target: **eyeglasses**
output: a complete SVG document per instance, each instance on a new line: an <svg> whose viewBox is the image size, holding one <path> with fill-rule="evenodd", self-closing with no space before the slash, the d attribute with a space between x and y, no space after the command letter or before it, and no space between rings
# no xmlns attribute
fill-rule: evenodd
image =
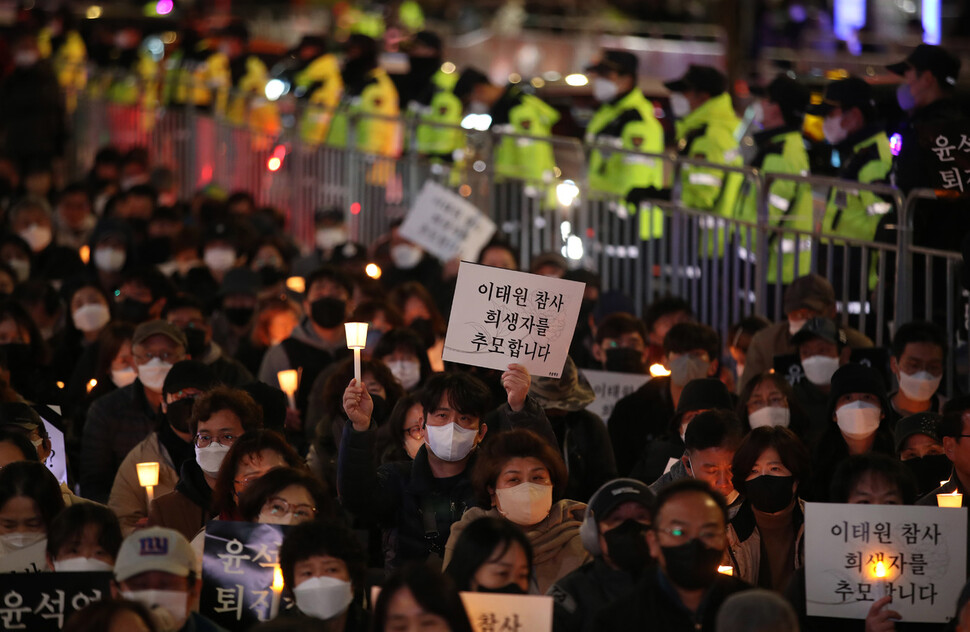
<svg viewBox="0 0 970 632"><path fill-rule="evenodd" d="M424 429L420 425L409 428L405 429L404 432L412 438L416 440L424 438Z"/></svg>
<svg viewBox="0 0 970 632"><path fill-rule="evenodd" d="M698 533L696 537L709 546L713 548L718 548L723 542L726 535L726 529L704 529ZM675 526L666 528L656 528L658 532L666 534L679 545L687 542L692 538L684 527Z"/></svg>
<svg viewBox="0 0 970 632"><path fill-rule="evenodd" d="M757 410L766 407L787 407L787 399L785 396L778 394L769 397L767 400L763 399L752 399L746 404L749 411Z"/></svg>
<svg viewBox="0 0 970 632"><path fill-rule="evenodd" d="M294 518L301 520L312 520L315 516L318 510L314 507L306 504L290 504L285 499L278 497L270 497L263 507L263 511L275 517L282 517L292 513Z"/></svg>
<svg viewBox="0 0 970 632"><path fill-rule="evenodd" d="M172 364L183 359L183 353L179 352L163 351L164 352L152 353L134 353L133 356L137 364L142 365L147 363L156 358L166 363Z"/></svg>
<svg viewBox="0 0 970 632"><path fill-rule="evenodd" d="M194 443L197 448L207 448L213 441L225 447L231 447L231 446L238 436L227 433L222 433L217 438L207 433L198 433L195 438Z"/></svg>

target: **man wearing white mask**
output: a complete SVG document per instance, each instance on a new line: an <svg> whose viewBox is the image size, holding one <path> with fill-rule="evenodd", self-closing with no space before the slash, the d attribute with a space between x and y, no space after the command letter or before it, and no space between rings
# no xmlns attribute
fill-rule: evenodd
<svg viewBox="0 0 970 632"><path fill-rule="evenodd" d="M314 250L306 255L299 258L293 263L292 270L294 275L307 276L322 265L330 265L341 266L347 264L351 265L366 261L366 250L362 244L351 241L346 224L345 211L339 208L319 209L315 214Z"/></svg>
<svg viewBox="0 0 970 632"><path fill-rule="evenodd" d="M824 318L836 318L836 301L834 289L828 280L818 274L810 274L796 279L786 288L783 299L782 308L786 318L756 333L749 344L746 356L744 369L739 386L739 392L754 377L772 369L775 356L797 353L792 338L809 319L817 317ZM873 347L872 341L860 332L850 328L845 328L846 344L853 349Z"/></svg>
<svg viewBox="0 0 970 632"><path fill-rule="evenodd" d="M850 363L839 368L832 377L826 419L827 427L815 448L812 459L814 474L812 485L812 498L822 502L828 499L831 487L832 477L837 465L848 456L873 452L885 454L891 457L895 455L895 446L892 436L892 430L897 419L890 407L882 377L876 370L860 364Z"/></svg>
<svg viewBox="0 0 970 632"><path fill-rule="evenodd" d="M917 321L903 324L897 331L893 339L890 367L900 388L895 392L890 394L890 401L894 410L902 416L925 412L941 412L946 400L938 391L942 380L947 347L946 336L939 326L930 322Z"/></svg>
<svg viewBox="0 0 970 632"><path fill-rule="evenodd" d="M371 419L374 402L363 386L352 381L343 394L343 407L351 423L345 427L338 458L338 489L344 506L359 517L377 521L390 539L390 550L385 551L386 566L390 569L413 560L440 563L452 524L460 519L466 508L475 506L475 493L470 480L470 467L489 428L483 418L494 408L491 393L486 385L467 372L438 373L428 380L420 398L424 409L425 445L420 448L412 461L385 464L377 470L373 467L375 432ZM492 433L518 427L535 431L552 446L557 446L555 435L541 407L528 395L531 379L527 370L519 364L511 364L501 379L507 394L507 403L499 407Z"/></svg>
<svg viewBox="0 0 970 632"><path fill-rule="evenodd" d="M101 503L106 502L118 467L127 454L157 426L162 399L162 390L165 379L173 364L186 358L187 342L184 333L178 327L161 320L151 320L139 325L135 330L132 341L132 350L138 377L133 383L105 395L94 401L88 411L82 437L82 455L80 467L80 483L83 496Z"/></svg>
<svg viewBox="0 0 970 632"><path fill-rule="evenodd" d="M828 428L827 410L832 378L836 371L849 360L850 351L846 345L846 334L833 320L826 318L811 318L792 338L800 363L790 368L785 378L792 382L795 399L807 415L809 426L805 431L810 442L816 441Z"/></svg>
<svg viewBox="0 0 970 632"><path fill-rule="evenodd" d="M17 235L27 243L32 252L31 277L47 279L63 279L65 275L80 269L82 264L76 250L54 244L52 210L46 199L29 195L13 206L9 212L10 231Z"/></svg>
<svg viewBox="0 0 970 632"><path fill-rule="evenodd" d="M198 561L188 541L176 531L159 527L153 527L135 532L124 540L118 553L114 569L115 581L112 591L118 597L139 602L151 612L157 630L161 632L218 632L223 629L197 612L201 588L201 579L195 575Z"/></svg>

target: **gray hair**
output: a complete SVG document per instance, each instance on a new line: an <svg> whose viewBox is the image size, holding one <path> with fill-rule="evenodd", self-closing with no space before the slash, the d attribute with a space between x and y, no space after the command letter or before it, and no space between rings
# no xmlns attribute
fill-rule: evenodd
<svg viewBox="0 0 970 632"><path fill-rule="evenodd" d="M716 632L799 632L799 624L794 610L787 600L774 592L762 589L752 589L730 596L723 604L718 613L716 623Z"/></svg>

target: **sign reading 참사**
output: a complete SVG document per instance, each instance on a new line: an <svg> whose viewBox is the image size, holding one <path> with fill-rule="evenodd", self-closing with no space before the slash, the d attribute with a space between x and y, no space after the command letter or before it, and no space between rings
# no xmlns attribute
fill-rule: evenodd
<svg viewBox="0 0 970 632"><path fill-rule="evenodd" d="M443 360L504 371L510 363L522 364L533 376L560 378L576 324L585 288L584 283L480 265L462 261L459 267L454 298L444 345Z"/></svg>
<svg viewBox="0 0 970 632"><path fill-rule="evenodd" d="M463 592L460 595L474 632L552 632L553 598L549 596L495 594L491 593Z"/></svg>
<svg viewBox="0 0 970 632"><path fill-rule="evenodd" d="M906 622L946 622L951 618L966 576L967 513L965 508L883 505L807 503L805 514L805 550L813 552L805 559L807 615L815 616L864 619L875 601L892 594L891 609L900 613Z"/></svg>
<svg viewBox="0 0 970 632"><path fill-rule="evenodd" d="M449 261L455 258L476 259L480 251L491 238L496 229L494 222L467 200L435 182L428 180L421 189L399 230L402 236L418 245L442 261Z"/></svg>

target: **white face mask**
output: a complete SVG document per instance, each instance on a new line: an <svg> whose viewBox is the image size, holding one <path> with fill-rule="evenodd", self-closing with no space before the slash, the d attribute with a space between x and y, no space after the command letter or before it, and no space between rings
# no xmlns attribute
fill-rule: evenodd
<svg viewBox="0 0 970 632"><path fill-rule="evenodd" d="M848 133L842 126L842 115L836 117L832 116L825 118L823 122L823 134L826 141L832 145L838 145L847 137Z"/></svg>
<svg viewBox="0 0 970 632"><path fill-rule="evenodd" d="M315 242L318 248L322 250L330 250L348 241L347 231L342 228L323 228L317 230L315 236Z"/></svg>
<svg viewBox="0 0 970 632"><path fill-rule="evenodd" d="M30 247L33 252L39 252L45 249L51 243L52 237L52 232L50 227L37 224L30 224L27 228L17 233Z"/></svg>
<svg viewBox="0 0 970 632"><path fill-rule="evenodd" d="M54 572L110 572L114 569L111 564L95 558L77 557L64 560L57 560L53 562Z"/></svg>
<svg viewBox="0 0 970 632"><path fill-rule="evenodd" d="M691 111L690 103L684 95L680 93L673 93L670 97L670 102L671 110L675 117L680 118L686 117Z"/></svg>
<svg viewBox="0 0 970 632"><path fill-rule="evenodd" d="M414 459L421 446L425 444L424 439L414 439L407 435L404 440L404 446L409 458Z"/></svg>
<svg viewBox="0 0 970 632"><path fill-rule="evenodd" d="M617 85L612 81L603 77L595 77L592 83L592 89L594 98L601 103L606 103L611 101L617 96L619 91Z"/></svg>
<svg viewBox="0 0 970 632"><path fill-rule="evenodd" d="M21 550L36 544L46 539L46 532L11 532L4 534L0 534L0 550L9 551Z"/></svg>
<svg viewBox="0 0 970 632"><path fill-rule="evenodd" d="M116 387L122 388L133 383L138 376L137 371L133 368L129 367L124 369L111 371L111 378Z"/></svg>
<svg viewBox="0 0 970 632"><path fill-rule="evenodd" d="M7 261L8 265L12 268L17 276L17 281L22 282L28 279L30 274L30 264L29 260L23 259L11 259Z"/></svg>
<svg viewBox="0 0 970 632"><path fill-rule="evenodd" d="M427 425L425 431L427 444L432 453L443 461L452 462L460 461L466 457L475 446L475 441L478 434L477 430L466 429L453 422L443 426L435 426Z"/></svg>
<svg viewBox="0 0 970 632"><path fill-rule="evenodd" d="M710 368L710 362L702 359L693 357L687 354L683 354L670 361L670 375L672 383L679 387L683 387L691 381L696 379L700 379L706 377Z"/></svg>
<svg viewBox="0 0 970 632"><path fill-rule="evenodd" d="M94 250L93 258L95 266L98 270L105 272L116 272L122 269L126 261L126 250L109 247L99 247Z"/></svg>
<svg viewBox="0 0 970 632"><path fill-rule="evenodd" d="M411 360L399 360L395 361L389 361L385 363L392 374L401 384L406 390L410 390L416 386L419 382L421 377L420 372L420 362Z"/></svg>
<svg viewBox="0 0 970 632"><path fill-rule="evenodd" d="M774 427L788 427L790 422L790 410L786 407L781 407L767 406L748 414L749 424L752 429L765 426Z"/></svg>
<svg viewBox="0 0 970 632"><path fill-rule="evenodd" d="M349 607L353 600L352 583L328 576L320 576L306 580L294 588L293 592L297 607L301 612L309 616L328 621L343 612Z"/></svg>
<svg viewBox="0 0 970 632"><path fill-rule="evenodd" d="M501 514L509 520L522 526L530 526L539 523L549 514L552 504L552 486L529 482L524 482L513 487L496 490L498 509Z"/></svg>
<svg viewBox="0 0 970 632"><path fill-rule="evenodd" d="M801 360L801 364L807 378L812 383L820 386L830 384L832 377L839 367L839 358L826 356L816 355Z"/></svg>
<svg viewBox="0 0 970 632"><path fill-rule="evenodd" d="M144 386L153 392L160 393L166 377L173 365L163 361L158 358L153 358L146 364L137 365L137 370L138 376Z"/></svg>
<svg viewBox="0 0 970 632"><path fill-rule="evenodd" d="M270 513L260 513L256 521L261 524L272 524L288 526L293 524L293 513L288 513L282 516L275 516Z"/></svg>
<svg viewBox="0 0 970 632"><path fill-rule="evenodd" d="M230 448L214 442L204 448L195 447L196 462L205 473L211 476L217 476L223 461Z"/></svg>
<svg viewBox="0 0 970 632"><path fill-rule="evenodd" d="M161 632L175 632L181 629L188 617L188 593L184 591L160 590L151 590L129 591L121 591L121 596L125 599L138 602L147 607L150 611L157 628Z"/></svg>
<svg viewBox="0 0 970 632"><path fill-rule="evenodd" d="M799 332L806 323L808 321L804 319L794 320L790 318L788 319L789 325L789 333L793 336Z"/></svg>
<svg viewBox="0 0 970 632"><path fill-rule="evenodd" d="M400 269L412 269L418 265L423 257L423 250L419 247L414 245L401 243L394 246L390 249L390 256L395 266Z"/></svg>
<svg viewBox="0 0 970 632"><path fill-rule="evenodd" d="M852 439L865 439L874 434L878 428L882 412L880 407L864 401L855 401L844 405L836 410L836 417L839 428L843 435Z"/></svg>
<svg viewBox="0 0 970 632"><path fill-rule="evenodd" d="M106 305L99 303L90 303L80 307L72 313L72 319L74 324L77 329L85 333L95 332L99 330L110 321L110 311Z"/></svg>
<svg viewBox="0 0 970 632"><path fill-rule="evenodd" d="M938 389L943 376L935 377L927 371L921 371L914 374L906 374L900 370L899 377L899 385L900 389L907 398L914 401L928 401Z"/></svg>
<svg viewBox="0 0 970 632"><path fill-rule="evenodd" d="M230 269L234 266L236 259L236 253L232 248L214 247L205 250L203 260L207 267L216 272L224 272Z"/></svg>

